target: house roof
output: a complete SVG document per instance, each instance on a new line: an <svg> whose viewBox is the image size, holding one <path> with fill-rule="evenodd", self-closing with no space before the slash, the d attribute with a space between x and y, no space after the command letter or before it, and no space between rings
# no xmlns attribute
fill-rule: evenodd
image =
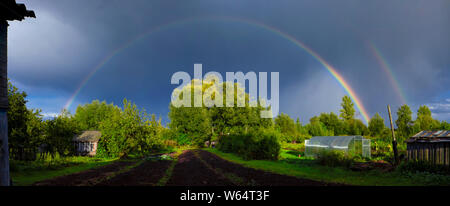
<svg viewBox="0 0 450 206"><path fill-rule="evenodd" d="M437 131L422 131L418 133L413 136L408 140L406 142L444 142L450 141L450 131L448 130L441 130Z"/></svg>
<svg viewBox="0 0 450 206"><path fill-rule="evenodd" d="M35 18L36 17L34 11L28 10L24 4L18 4L17 5L16 0L1 0L0 3L0 20L5 20L9 21L16 20L22 21L25 17L31 17Z"/></svg>
<svg viewBox="0 0 450 206"><path fill-rule="evenodd" d="M101 136L101 132L99 131L83 131L80 135L76 135L73 139L73 141L86 142L98 142Z"/></svg>

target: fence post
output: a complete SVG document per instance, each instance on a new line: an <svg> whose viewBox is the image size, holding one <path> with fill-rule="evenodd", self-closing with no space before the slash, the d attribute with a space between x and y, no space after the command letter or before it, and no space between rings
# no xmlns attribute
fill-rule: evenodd
<svg viewBox="0 0 450 206"><path fill-rule="evenodd" d="M392 135L393 142L392 140L393 147L394 157L394 162L396 166L399 162L398 158L397 143L395 136L395 134L393 124L391 113L391 110L389 105L387 105L389 116L391 129Z"/></svg>

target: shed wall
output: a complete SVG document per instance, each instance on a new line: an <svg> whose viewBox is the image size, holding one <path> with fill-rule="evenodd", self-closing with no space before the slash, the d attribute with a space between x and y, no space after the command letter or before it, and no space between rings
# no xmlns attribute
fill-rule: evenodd
<svg viewBox="0 0 450 206"><path fill-rule="evenodd" d="M407 156L408 160L430 162L428 163L443 165L450 165L450 142L412 142L407 144Z"/></svg>

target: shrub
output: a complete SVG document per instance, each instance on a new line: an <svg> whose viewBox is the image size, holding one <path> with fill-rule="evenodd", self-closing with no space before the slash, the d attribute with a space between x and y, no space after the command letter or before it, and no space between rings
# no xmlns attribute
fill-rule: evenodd
<svg viewBox="0 0 450 206"><path fill-rule="evenodd" d="M247 160L254 159L265 159L274 160L278 159L280 152L281 147L279 140L280 136L278 132L272 131L257 131L246 134L234 134L221 137L219 141L218 149L224 152L229 152L234 153L242 157Z"/></svg>
<svg viewBox="0 0 450 206"><path fill-rule="evenodd" d="M422 161L407 161L400 163L400 164L397 169L401 172L403 173L418 172L425 172L439 174L446 175L450 175L450 167L445 165L434 165L428 162Z"/></svg>
<svg viewBox="0 0 450 206"><path fill-rule="evenodd" d="M353 163L355 161L355 157L348 154L343 151L335 150L324 150L317 155L317 160L319 164L332 167L336 167L337 166L349 168Z"/></svg>

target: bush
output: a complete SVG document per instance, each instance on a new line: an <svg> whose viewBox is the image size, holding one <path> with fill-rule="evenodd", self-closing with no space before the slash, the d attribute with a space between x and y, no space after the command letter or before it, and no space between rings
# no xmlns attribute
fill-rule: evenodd
<svg viewBox="0 0 450 206"><path fill-rule="evenodd" d="M439 174L446 175L450 175L450 167L445 165L434 165L428 162L422 161L405 161L407 162L403 162L398 166L397 170L403 173L418 172L425 172Z"/></svg>
<svg viewBox="0 0 450 206"><path fill-rule="evenodd" d="M280 135L278 132L270 131L256 131L245 134L234 134L221 137L218 145L218 149L224 152L229 152L234 153L242 157L247 160L254 159L262 159L277 160L279 156L281 147L279 141Z"/></svg>
<svg viewBox="0 0 450 206"><path fill-rule="evenodd" d="M355 161L355 157L348 154L343 151L333 150L324 150L317 155L317 160L319 164L332 167L337 167L337 166L349 168Z"/></svg>

